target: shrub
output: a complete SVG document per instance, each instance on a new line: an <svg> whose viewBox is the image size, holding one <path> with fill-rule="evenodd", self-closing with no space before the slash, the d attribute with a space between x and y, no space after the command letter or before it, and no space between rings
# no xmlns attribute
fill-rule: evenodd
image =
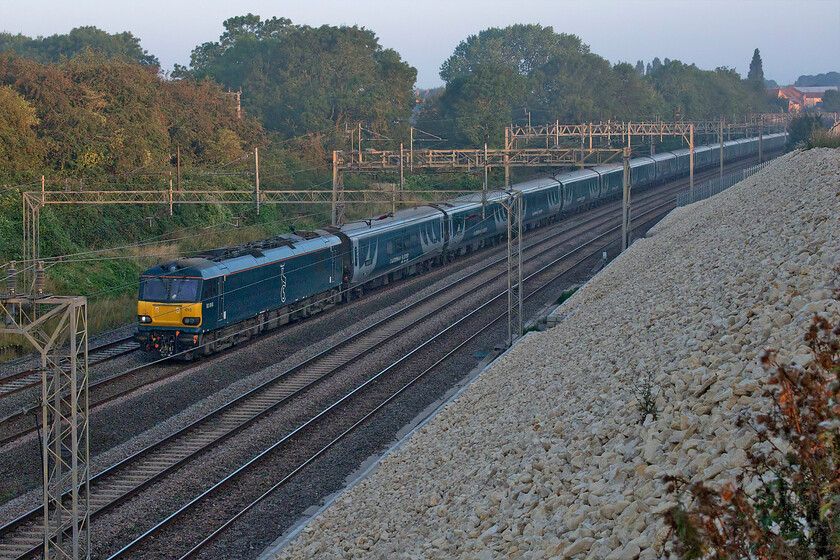
<svg viewBox="0 0 840 560"><path fill-rule="evenodd" d="M654 376L653 372L648 372L633 383L632 391L637 400L637 407L640 413L640 422L644 422L649 413L655 421L658 415L658 411L656 405L656 400L659 394L659 388L654 385Z"/></svg>
<svg viewBox="0 0 840 560"><path fill-rule="evenodd" d="M670 492L678 494L684 504L685 490L689 492L687 507L677 506L666 513L665 520L670 527L675 546L674 552L686 558L840 559L840 382L840 320L833 325L825 318L816 316L804 338L814 355L813 361L806 367L779 364L773 351L763 352L762 363L770 373L769 385L763 396L772 398L773 406L771 413L757 416L753 422L741 418L741 425L748 424L755 430L760 444L767 452L749 453L748 467L733 482L714 489L702 483L691 484L681 476L666 476ZM758 491L752 496L745 489L745 481L759 481Z"/></svg>
<svg viewBox="0 0 840 560"><path fill-rule="evenodd" d="M819 130L813 133L809 138L806 145L807 149L816 148L840 148L840 134L831 135L829 131Z"/></svg>

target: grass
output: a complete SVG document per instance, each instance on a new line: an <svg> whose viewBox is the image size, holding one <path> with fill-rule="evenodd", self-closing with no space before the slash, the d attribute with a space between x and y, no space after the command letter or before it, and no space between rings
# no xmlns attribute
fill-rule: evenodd
<svg viewBox="0 0 840 560"><path fill-rule="evenodd" d="M840 135L830 135L828 131L822 130L818 130L811 135L806 144L806 149L817 148L840 148Z"/></svg>
<svg viewBox="0 0 840 560"><path fill-rule="evenodd" d="M570 298L580 287L576 287L574 288L563 292L557 300L555 305L560 305Z"/></svg>

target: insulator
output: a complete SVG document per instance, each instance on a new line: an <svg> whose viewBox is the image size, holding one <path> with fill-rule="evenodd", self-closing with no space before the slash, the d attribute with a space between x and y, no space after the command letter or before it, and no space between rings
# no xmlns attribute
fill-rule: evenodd
<svg viewBox="0 0 840 560"><path fill-rule="evenodd" d="M15 267L16 262L11 260L9 268L7 272L7 288L8 294L13 295L17 293L17 271Z"/></svg>
<svg viewBox="0 0 840 560"><path fill-rule="evenodd" d="M45 274L44 265L43 261L39 261L36 268L35 273L35 291L38 295L42 295L44 291L45 285Z"/></svg>

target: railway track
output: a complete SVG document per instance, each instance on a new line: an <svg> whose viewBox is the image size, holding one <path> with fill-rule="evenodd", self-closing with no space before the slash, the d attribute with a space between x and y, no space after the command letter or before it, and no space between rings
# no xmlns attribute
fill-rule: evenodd
<svg viewBox="0 0 840 560"><path fill-rule="evenodd" d="M190 425L92 478L90 488L92 517L100 515L119 505L205 451L242 431L304 390L321 381L428 318L454 299L461 298L483 288L506 273L504 258L497 258L489 264L416 302L399 310L369 327L337 343L333 347L286 371L259 387L241 396ZM0 558L18 558L38 554L42 537L40 510L33 510L25 516L0 529ZM600 227L617 222L617 212L611 212L554 233L524 248L525 259L529 261L552 252L558 237L578 234L593 227L593 221ZM670 194L657 196L672 200Z"/></svg>
<svg viewBox="0 0 840 560"><path fill-rule="evenodd" d="M453 355L476 338L500 323L506 316L506 291L494 295L421 343L403 356L334 401L248 461L114 554L109 558L154 558L164 553L183 559L195 557L213 543L214 539L281 487L301 474L303 470L364 425L375 420L376 414L423 378L442 366ZM571 269L599 255L604 246L617 241L619 232L616 226L536 269L523 280L527 283L539 283L526 290L525 301L553 284ZM438 340L457 339L444 350L430 351L433 356L425 359L432 362L418 374L412 373L414 366L406 365ZM647 212L654 215L643 223L656 223L674 204L667 203ZM307 449L303 459L289 465L284 458L302 446ZM472 318L483 325L475 330L463 327L463 323ZM551 269L571 258L575 260L558 273ZM219 511L233 511L221 524L217 520ZM187 541L181 552L172 548L177 533L179 545ZM191 539L183 535L194 535L200 526L205 527L203 535ZM456 330L473 332L464 339L459 339ZM391 389L382 389L386 375L397 377L386 382ZM361 407L352 404L354 400L363 400ZM377 391L373 399L365 394L371 391Z"/></svg>
<svg viewBox="0 0 840 560"><path fill-rule="evenodd" d="M181 369L169 368L161 373L155 369L168 360L161 359L141 365L90 383L90 408L94 409L102 405L127 395L147 385L158 382L178 373ZM38 413L41 405L32 405L23 407L0 420L0 447L37 431L32 415ZM0 398L37 386L41 383L40 372L30 371L0 379ZM695 179L699 181L718 175L717 169L709 169L696 174ZM135 345L134 349L110 356L104 355L104 359L92 361L90 365L95 365L137 350ZM668 184L671 189L688 186L688 178L683 178ZM738 162L727 169L736 171L749 165L747 162ZM112 345L131 344L129 338L114 343ZM657 186L644 192L654 195ZM8 381L8 392L3 392L4 381ZM634 201L634 206L644 201L637 197Z"/></svg>
<svg viewBox="0 0 840 560"><path fill-rule="evenodd" d="M145 386L165 379L180 372L181 367L168 367L167 359L161 359L143 364L89 383L89 406L91 410L125 396ZM40 405L36 404L24 407L0 420L0 447L36 432L36 425L32 417L40 412ZM653 196L663 196L660 190L655 188L646 190L634 203L641 203ZM40 372L29 372L29 376L33 376L28 385L18 390L39 386L41 382ZM135 343L133 349L101 359L93 359L89 365L94 365L137 350ZM602 215L596 214L581 221L579 225L591 225L605 219ZM112 350L121 344L134 344L127 339L113 343L103 350ZM568 229L561 229L561 231L553 234L548 238L553 239L568 233ZM605 207L600 212L616 212ZM165 371L157 371L161 367L165 367ZM669 193L674 187L664 190ZM545 230L537 230L536 235ZM0 379L0 385L4 380Z"/></svg>
<svg viewBox="0 0 840 560"><path fill-rule="evenodd" d="M264 417L307 388L329 377L347 364L358 360L394 337L413 328L455 298L461 298L486 286L503 275L503 258L496 261L411 305L407 306L372 326L340 342L330 349L290 369L263 385L241 396L187 427L99 474L91 480L91 511L95 517L112 509L185 464L192 459L250 426L258 419ZM42 535L38 509L33 511L0 529L0 558L18 558L38 554ZM529 261L550 252L559 236L590 228L597 222L601 225L617 222L616 210L604 214L540 239L523 250ZM650 200L668 198L672 201L674 196L656 194L646 198ZM458 286L462 293L453 296L448 295ZM574 252L582 251L585 245L580 245ZM657 204L657 208L674 203ZM637 199L635 206L643 204ZM600 248L591 254L599 254Z"/></svg>
<svg viewBox="0 0 840 560"><path fill-rule="evenodd" d="M0 378L0 398L8 396L30 388L40 387L42 380L42 374L40 370L30 369ZM139 345L133 341L130 336L104 345L89 352L89 366L96 365L133 352L139 349Z"/></svg>

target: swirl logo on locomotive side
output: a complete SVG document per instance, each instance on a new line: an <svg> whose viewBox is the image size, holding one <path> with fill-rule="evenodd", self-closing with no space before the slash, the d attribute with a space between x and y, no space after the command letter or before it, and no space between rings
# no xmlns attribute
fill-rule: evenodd
<svg viewBox="0 0 840 560"><path fill-rule="evenodd" d="M281 302L285 303L286 299L286 284L285 267L285 263L281 265L281 290L280 294L281 298Z"/></svg>

